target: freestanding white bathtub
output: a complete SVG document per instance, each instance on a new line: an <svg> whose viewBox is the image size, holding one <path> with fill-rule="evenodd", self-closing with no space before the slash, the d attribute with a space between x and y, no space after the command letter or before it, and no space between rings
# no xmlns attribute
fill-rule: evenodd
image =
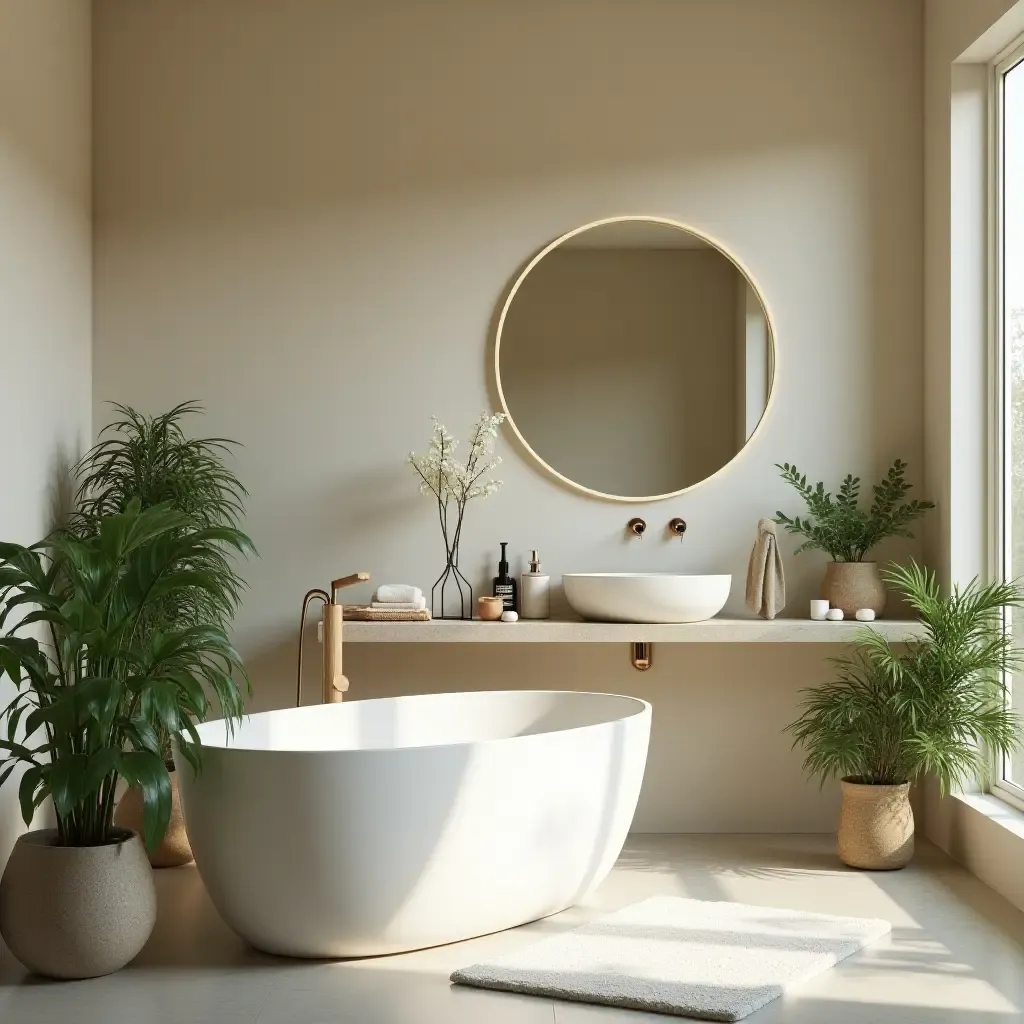
<svg viewBox="0 0 1024 1024"><path fill-rule="evenodd" d="M351 957L393 953L446 943L507 928L559 912L577 902L604 879L620 852L635 811L646 762L651 716L650 704L630 697L574 692L495 691L400 697L276 711L249 716L229 740L222 720L199 725L205 767L197 778L180 759L178 775L190 842L209 894L225 922L253 945L268 952L301 957Z"/></svg>

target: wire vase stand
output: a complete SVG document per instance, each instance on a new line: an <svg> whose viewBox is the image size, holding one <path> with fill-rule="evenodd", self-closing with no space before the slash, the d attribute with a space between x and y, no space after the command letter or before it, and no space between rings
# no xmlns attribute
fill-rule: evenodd
<svg viewBox="0 0 1024 1024"><path fill-rule="evenodd" d="M447 619L473 619L473 587L458 568L458 547L454 546L447 553L446 568L431 589L431 610L434 618ZM457 605L459 612L454 611Z"/></svg>

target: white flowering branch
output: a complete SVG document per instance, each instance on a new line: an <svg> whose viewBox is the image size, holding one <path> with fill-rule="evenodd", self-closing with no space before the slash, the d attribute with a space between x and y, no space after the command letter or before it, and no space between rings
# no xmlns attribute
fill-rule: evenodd
<svg viewBox="0 0 1024 1024"><path fill-rule="evenodd" d="M454 457L459 443L436 417L432 417L433 430L428 448L424 454L410 453L407 460L420 479L420 491L436 500L448 565L457 571L459 545L466 506L471 499L488 497L502 486L502 480L490 478L495 469L501 464L501 458L494 454L494 447L504 415L483 412L473 427L467 458L463 463ZM454 528L450 529L449 512L452 505L454 514Z"/></svg>

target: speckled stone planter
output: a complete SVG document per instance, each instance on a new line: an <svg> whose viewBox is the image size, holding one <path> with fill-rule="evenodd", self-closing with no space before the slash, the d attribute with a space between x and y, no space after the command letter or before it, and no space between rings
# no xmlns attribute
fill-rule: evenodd
<svg viewBox="0 0 1024 1024"><path fill-rule="evenodd" d="M870 870L891 870L904 867L912 858L914 850L914 817L909 798L909 784L891 785L868 785L842 780L842 802L837 834L838 855L843 862L852 867Z"/></svg>
<svg viewBox="0 0 1024 1024"><path fill-rule="evenodd" d="M56 829L29 832L18 839L0 882L0 932L13 955L31 971L48 977L68 979L96 977L118 971L141 951L154 927L157 907L152 871L141 839L135 833L125 832L113 843L94 847L58 847Z"/></svg>
<svg viewBox="0 0 1024 1024"><path fill-rule="evenodd" d="M875 612L876 617L881 618L886 608L887 593L876 562L829 562L821 588L821 597L829 601L831 607L842 609L846 618L853 618L857 610L868 608Z"/></svg>
<svg viewBox="0 0 1024 1024"><path fill-rule="evenodd" d="M172 769L170 773L172 804L167 830L161 842L147 853L151 865L156 868L175 867L190 863L193 859L181 805L176 772ZM115 810L115 823L121 827L141 834L143 830L143 800L141 790L133 787L126 790Z"/></svg>

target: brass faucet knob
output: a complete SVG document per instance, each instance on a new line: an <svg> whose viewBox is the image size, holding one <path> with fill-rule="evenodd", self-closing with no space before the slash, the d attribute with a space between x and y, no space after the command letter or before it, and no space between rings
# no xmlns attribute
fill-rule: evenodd
<svg viewBox="0 0 1024 1024"><path fill-rule="evenodd" d="M668 527L670 531L674 533L682 539L683 535L687 529L687 524L682 518L676 517L669 521Z"/></svg>
<svg viewBox="0 0 1024 1024"><path fill-rule="evenodd" d="M634 517L627 523L627 530L632 533L638 538L642 538L647 526L646 522L642 518Z"/></svg>

